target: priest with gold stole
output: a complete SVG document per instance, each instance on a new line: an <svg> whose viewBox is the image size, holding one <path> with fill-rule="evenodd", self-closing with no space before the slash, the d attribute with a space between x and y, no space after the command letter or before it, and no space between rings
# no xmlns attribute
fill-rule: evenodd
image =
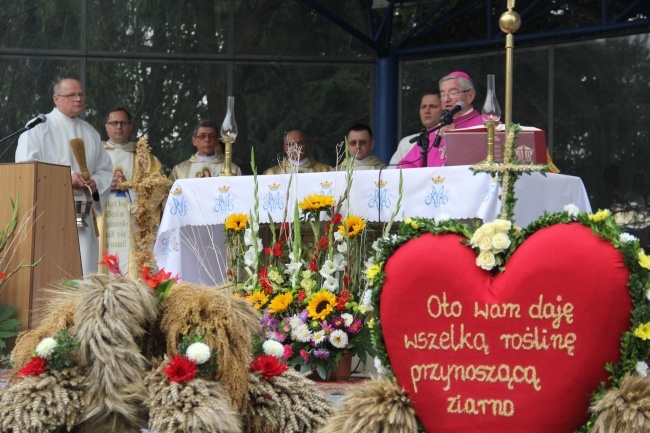
<svg viewBox="0 0 650 433"><path fill-rule="evenodd" d="M81 84L77 79L65 78L53 84L53 99L55 107L47 116L47 120L22 134L19 139L15 157L15 162L27 162L36 161L71 166L71 182L74 194L78 196L87 196L88 202L92 204L92 212L83 216L83 227L77 226L83 274L85 276L98 272L98 255L99 245L95 227L94 216L102 214L110 189L112 174L112 165L110 157L101 144L99 133L88 123L78 117L85 112L85 95Z"/></svg>
<svg viewBox="0 0 650 433"><path fill-rule="evenodd" d="M132 215L135 211L137 194L134 189L126 189L120 188L119 184L134 179L138 173L139 167L136 158L136 143L131 142L132 131L133 127L131 113L123 107L116 107L108 111L105 120L105 128L109 139L103 144L113 162L113 175L105 213L98 221L100 240L99 260L103 259L103 251L110 255L117 254L124 272L128 271L127 276L132 279L138 279L142 270L137 268L137 262L134 258L139 237L135 236L137 229L134 225ZM148 200L151 207L150 217L159 223L162 216L162 208L168 188L161 184L154 187ZM163 177L162 168L159 159L147 152L146 175L150 177ZM99 272L108 273L106 265L100 263Z"/></svg>

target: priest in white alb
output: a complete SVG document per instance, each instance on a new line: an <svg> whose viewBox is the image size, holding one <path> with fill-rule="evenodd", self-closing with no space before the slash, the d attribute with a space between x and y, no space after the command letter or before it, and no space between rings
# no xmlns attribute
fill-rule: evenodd
<svg viewBox="0 0 650 433"><path fill-rule="evenodd" d="M132 180L138 174L138 165L136 159L137 144L131 141L133 127L132 122L132 116L124 107L116 107L108 111L105 121L105 128L109 139L103 143L104 147L108 152L113 164L113 175L110 194L106 206L107 211L98 221L100 237L100 260L103 259L104 250L108 255L117 255L123 265L122 272L128 271L127 276L132 279L140 279L141 270L136 266L138 262L134 258L138 239L132 216L136 209L137 192L133 189L122 190L118 187L119 183ZM150 216L158 225L162 216L162 207L168 190L167 186L161 184L152 190L147 202L151 205ZM146 173L147 177L163 177L161 161L153 155L147 153ZM105 274L109 271L104 264L100 264L100 272Z"/></svg>
<svg viewBox="0 0 650 433"><path fill-rule="evenodd" d="M88 123L78 117L85 112L85 97L81 83L77 79L63 78L53 86L53 99L55 107L47 116L47 120L22 134L19 139L15 157L16 162L27 162L36 161L70 166L73 192L76 196L85 196L92 205L92 212L84 216L86 227L77 227L83 275L87 276L98 271L98 239L93 218L102 214L110 189L112 174L112 165L110 157L101 144L99 133Z"/></svg>

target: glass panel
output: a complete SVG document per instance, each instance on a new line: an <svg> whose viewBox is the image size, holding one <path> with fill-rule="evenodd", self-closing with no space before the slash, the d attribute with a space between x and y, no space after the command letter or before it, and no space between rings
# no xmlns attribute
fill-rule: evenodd
<svg viewBox="0 0 650 433"><path fill-rule="evenodd" d="M326 66L252 65L235 66L235 113L240 132L234 153L245 161L251 146L255 146L255 157L259 172L277 164L278 158L283 156L283 132L292 129L302 129L310 139L310 152L318 161L331 165L335 164L337 143L342 142L348 127L357 122L370 123L370 82L371 67L342 65ZM225 110L225 99L222 106Z"/></svg>
<svg viewBox="0 0 650 433"><path fill-rule="evenodd" d="M0 58L0 95L2 95L2 102L0 106L0 137L4 138L24 127L26 123L40 113L46 114L52 111L54 106L52 97L53 93L52 86L57 77L79 77L79 62L74 60L56 60ZM0 144L0 162L13 162L17 143L17 136Z"/></svg>
<svg viewBox="0 0 650 433"><path fill-rule="evenodd" d="M196 151L191 142L192 131L199 119L208 119L220 125L226 112L226 66L213 64L142 62L88 62L87 109L87 120L94 125L105 140L104 116L108 110L116 106L122 106L131 111L134 118L134 140L141 135L146 136L154 154L161 160L166 174L176 164L188 158Z"/></svg>
<svg viewBox="0 0 650 433"><path fill-rule="evenodd" d="M567 172L581 177L587 189L594 209L616 207L617 202L628 210L638 213L628 225L640 228L648 226L648 210L649 196L647 184L648 167L650 167L650 122L647 117L650 112L650 85L647 73L647 59L650 54L650 35L642 35L595 41L556 48L555 54L554 89L556 111L555 126L556 160ZM644 237L645 246L650 243L650 236L646 227Z"/></svg>
<svg viewBox="0 0 650 433"><path fill-rule="evenodd" d="M228 1L195 0L184 2L169 0L152 2L133 0L88 0L88 9L88 33L87 37L89 50L120 52L198 53L218 54L225 51L225 44L227 33Z"/></svg>
<svg viewBox="0 0 650 433"><path fill-rule="evenodd" d="M0 47L7 48L28 48L70 50L80 50L81 43L80 30L80 0L29 0L11 1L7 0L2 2L0 10Z"/></svg>
<svg viewBox="0 0 650 433"><path fill-rule="evenodd" d="M368 47L333 23L301 2L292 2L281 0L238 0L236 4L235 17L235 53L240 54L253 54L299 56L371 58L374 54ZM364 2L330 0L318 2L363 33L367 27Z"/></svg>

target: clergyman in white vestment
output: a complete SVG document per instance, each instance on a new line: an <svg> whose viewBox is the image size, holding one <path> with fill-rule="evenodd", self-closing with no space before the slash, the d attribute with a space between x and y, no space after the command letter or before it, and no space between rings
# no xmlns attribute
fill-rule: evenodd
<svg viewBox="0 0 650 433"><path fill-rule="evenodd" d="M47 116L47 120L22 134L19 139L15 157L15 162L27 162L36 161L71 166L71 187L84 193L89 189L99 194L99 200L93 202L93 209L98 216L102 214L110 189L112 177L112 163L108 154L101 144L100 135L91 125L78 117L85 111L85 97L80 81L65 77L54 85L53 99L55 107ZM84 277L98 271L98 241L91 215L86 215L85 219L88 226L78 229L80 252ZM70 143L71 139L82 139L84 145L86 162L90 178L86 179L82 176L80 166L75 157Z"/></svg>

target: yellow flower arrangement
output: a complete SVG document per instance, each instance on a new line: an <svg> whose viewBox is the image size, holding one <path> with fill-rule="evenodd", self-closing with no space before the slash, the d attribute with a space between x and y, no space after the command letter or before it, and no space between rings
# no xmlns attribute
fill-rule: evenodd
<svg viewBox="0 0 650 433"><path fill-rule="evenodd" d="M233 213L228 216L225 220L224 224L226 229L230 230L239 231L246 229L248 224L248 216L243 213Z"/></svg>
<svg viewBox="0 0 650 433"><path fill-rule="evenodd" d="M308 317L313 319L320 320L325 319L333 310L336 303L336 296L327 290L321 290L314 295L307 305Z"/></svg>
<svg viewBox="0 0 650 433"><path fill-rule="evenodd" d="M347 236L351 238L356 236L362 232L366 225L365 220L355 215L350 216L345 218L342 225L339 226L338 231L342 236L345 236L347 230Z"/></svg>
<svg viewBox="0 0 650 433"><path fill-rule="evenodd" d="M285 293L281 293L275 296L271 301L269 305L268 312L275 314L280 313L286 310L292 303L294 298L291 292L287 292Z"/></svg>

